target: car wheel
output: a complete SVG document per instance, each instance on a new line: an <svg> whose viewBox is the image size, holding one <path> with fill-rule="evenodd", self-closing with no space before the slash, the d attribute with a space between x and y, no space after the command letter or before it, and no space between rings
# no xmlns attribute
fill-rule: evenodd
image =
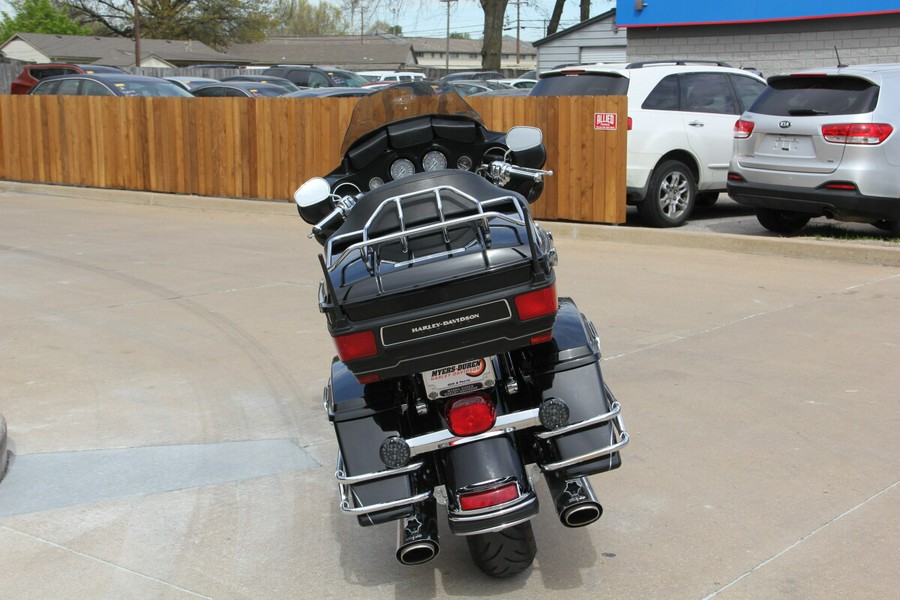
<svg viewBox="0 0 900 600"><path fill-rule="evenodd" d="M717 201L719 196L719 192L705 192L696 194L695 206L708 207L713 206Z"/></svg>
<svg viewBox="0 0 900 600"><path fill-rule="evenodd" d="M760 224L768 230L776 233L789 235L797 233L805 227L811 217L808 215L801 213L764 208L757 208L757 218Z"/></svg>
<svg viewBox="0 0 900 600"><path fill-rule="evenodd" d="M696 189L691 170L681 162L672 160L662 163L654 171L651 177L648 193L645 199L637 205L639 215L646 224L656 227L676 227L682 225L687 219L693 208L696 198Z"/></svg>

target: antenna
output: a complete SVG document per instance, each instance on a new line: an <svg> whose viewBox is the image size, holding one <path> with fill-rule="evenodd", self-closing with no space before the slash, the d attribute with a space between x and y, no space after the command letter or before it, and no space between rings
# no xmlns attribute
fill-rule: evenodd
<svg viewBox="0 0 900 600"><path fill-rule="evenodd" d="M839 54L838 50L836 45L835 44L834 49L837 60L837 67L839 68L843 68L849 66L847 65L842 63Z"/></svg>

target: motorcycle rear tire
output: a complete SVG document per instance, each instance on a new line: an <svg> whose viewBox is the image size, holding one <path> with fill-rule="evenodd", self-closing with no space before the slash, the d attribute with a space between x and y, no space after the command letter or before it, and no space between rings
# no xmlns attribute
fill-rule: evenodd
<svg viewBox="0 0 900 600"><path fill-rule="evenodd" d="M502 578L514 576L530 567L535 557L537 549L531 523L528 521L497 532L468 536L466 538L473 561L484 573L492 577Z"/></svg>

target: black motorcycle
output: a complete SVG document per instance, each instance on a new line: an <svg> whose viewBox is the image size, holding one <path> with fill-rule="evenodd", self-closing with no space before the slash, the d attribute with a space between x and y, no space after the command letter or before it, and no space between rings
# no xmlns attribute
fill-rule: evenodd
<svg viewBox="0 0 900 600"><path fill-rule="evenodd" d="M437 504L445 505L450 532L466 537L475 564L490 576L505 577L524 571L533 561L536 549L530 521L540 510L532 476L542 472L562 525L579 528L597 520L603 512L587 476L617 468L628 438L617 401L601 376L598 332L569 298L557 298L554 269L557 258L551 235L532 220L529 206L542 192L546 155L539 128L515 127L506 134L489 131L472 108L455 93L436 84L418 83L392 86L358 101L344 140L341 165L324 178L309 179L294 195L300 214L324 248L318 301L337 349L323 402L340 444L336 472L343 511L356 516L362 526L398 521L397 559L405 565L423 564L438 555Z"/></svg>

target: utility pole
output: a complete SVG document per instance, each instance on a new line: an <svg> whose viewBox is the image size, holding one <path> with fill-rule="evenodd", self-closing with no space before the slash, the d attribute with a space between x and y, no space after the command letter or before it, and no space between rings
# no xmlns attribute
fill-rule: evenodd
<svg viewBox="0 0 900 600"><path fill-rule="evenodd" d="M446 74L449 74L450 46L450 2L455 0L441 0L439 1L447 3L446 26L446 41L445 64Z"/></svg>
<svg viewBox="0 0 900 600"><path fill-rule="evenodd" d="M140 46L141 42L140 21L140 16L138 0L133 0L134 22L135 54L135 61L136 67L140 68L141 64L141 50Z"/></svg>

